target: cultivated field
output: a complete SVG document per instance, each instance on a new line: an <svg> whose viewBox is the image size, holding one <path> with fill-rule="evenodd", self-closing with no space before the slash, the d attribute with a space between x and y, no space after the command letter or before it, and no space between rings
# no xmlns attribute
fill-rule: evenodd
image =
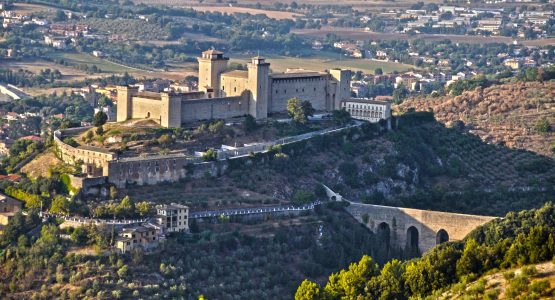
<svg viewBox="0 0 555 300"><path fill-rule="evenodd" d="M288 12L257 9L247 8L241 7L219 6L192 6L194 10L206 12L206 11L213 12L218 12L230 14L241 13L248 13L254 15L263 14L270 18L279 19L296 19L294 18L300 15Z"/></svg>
<svg viewBox="0 0 555 300"><path fill-rule="evenodd" d="M401 8L408 7L416 2L409 0L387 1L347 0L340 1L326 0L298 0L297 3L300 4L325 5L338 5L351 6L358 10L368 10L379 11L382 9ZM217 0L205 0L201 2L197 0L196 1L188 0L134 0L135 3L143 3L155 5L186 6L195 6L200 5L207 6L211 5L214 6L221 6L221 0L219 4ZM254 6L259 3L265 6L273 5L277 1L271 0L238 0L236 5L243 5ZM295 0L280 0L279 2L289 4ZM441 0L430 0L429 2L441 3Z"/></svg>
<svg viewBox="0 0 555 300"><path fill-rule="evenodd" d="M369 32L359 28L345 28L323 27L320 29L300 29L292 30L292 33L309 38L314 38L321 39L325 38L327 34L334 34L344 39L363 40L409 40L422 39L431 41L448 39L454 42L470 43L475 44L500 43L512 43L513 39L509 37L495 36L490 37L480 36L459 35L439 34L421 34L410 36L405 34L395 33L391 33ZM555 44L555 39L524 40L518 41L528 46L532 46L551 45Z"/></svg>
<svg viewBox="0 0 555 300"><path fill-rule="evenodd" d="M323 71L327 69L338 68L350 69L354 71L361 71L369 73L373 73L376 68L382 68L385 73L396 71L406 71L415 66L391 62L386 62L363 59L356 59L344 57L339 58L339 54L335 54L322 52L317 56L305 58L300 58L280 56L268 56L267 61L271 64L270 68L275 72L284 72L289 68L293 69L298 68L316 71ZM251 59L248 57L231 55L231 62L246 63Z"/></svg>
<svg viewBox="0 0 555 300"><path fill-rule="evenodd" d="M25 15L41 13L53 14L57 11L56 10L55 8L43 5L32 4L22 3L15 3L13 8L12 10L19 14L25 14Z"/></svg>

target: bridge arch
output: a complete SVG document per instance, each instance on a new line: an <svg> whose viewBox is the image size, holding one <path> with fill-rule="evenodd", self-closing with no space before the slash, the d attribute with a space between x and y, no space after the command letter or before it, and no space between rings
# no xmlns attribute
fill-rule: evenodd
<svg viewBox="0 0 555 300"><path fill-rule="evenodd" d="M449 241L449 235L446 230L442 229L441 229L437 232L436 237L436 245L438 245Z"/></svg>
<svg viewBox="0 0 555 300"><path fill-rule="evenodd" d="M418 256L420 253L419 237L419 233L418 229L414 226L410 226L407 230L406 235L406 244L405 248L408 256L411 257Z"/></svg>
<svg viewBox="0 0 555 300"><path fill-rule="evenodd" d="M381 222L378 226L376 232L377 238L379 243L384 243L382 244L387 245L387 248L389 248L391 241L391 230L389 224L385 222Z"/></svg>

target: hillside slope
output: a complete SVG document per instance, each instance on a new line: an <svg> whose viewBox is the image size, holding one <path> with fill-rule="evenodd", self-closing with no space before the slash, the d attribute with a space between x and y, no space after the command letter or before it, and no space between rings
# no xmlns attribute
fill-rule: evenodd
<svg viewBox="0 0 555 300"><path fill-rule="evenodd" d="M546 156L555 157L555 81L546 82L522 82L491 86L485 89L479 88L473 91L468 91L459 96L445 96L434 98L425 98L421 97L409 99L396 108L401 111L406 111L412 108L418 111L424 111L433 110L438 121L448 124L458 121L463 121L470 132L477 135L485 142L505 145L511 148L526 149ZM546 120L551 127L550 132L543 132L537 127L541 120Z"/></svg>
<svg viewBox="0 0 555 300"><path fill-rule="evenodd" d="M453 299L459 300L466 299L504 299L509 298L513 299L528 295L530 299L553 299L555 288L555 265L552 261L538 264L529 265L515 269L491 274L483 276L478 280L467 284L463 283L457 284L437 298L442 300Z"/></svg>
<svg viewBox="0 0 555 300"><path fill-rule="evenodd" d="M137 201L148 200L158 202L181 202L191 206L195 210L216 206L220 208L250 205L277 204L293 200L298 191L313 191L318 195L317 187L321 182L350 200L369 203L468 213L501 215L509 211L536 207L549 200L550 193L555 185L555 160L530 152L484 143L479 138L454 128L447 128L434 120L432 114L424 114L423 120L411 120L411 113L399 118L399 128L391 131L380 131L374 126L369 126L365 129L288 146L267 155L256 155L239 165L233 166L222 176L165 185L163 189L153 186L133 186L122 192ZM415 119L421 118L421 114L413 114Z"/></svg>

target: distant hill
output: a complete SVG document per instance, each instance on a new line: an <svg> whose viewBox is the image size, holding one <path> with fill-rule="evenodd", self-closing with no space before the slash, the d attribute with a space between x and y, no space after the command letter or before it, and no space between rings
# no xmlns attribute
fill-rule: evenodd
<svg viewBox="0 0 555 300"><path fill-rule="evenodd" d="M484 89L478 88L473 91L468 91L459 96L426 97L410 98L396 108L401 111L412 109L419 111L433 110L437 120L451 126L455 121L463 121L467 130L471 133L477 135L485 142L505 145L511 148L524 149L555 158L555 81L551 80L547 82L521 82L492 86Z"/></svg>

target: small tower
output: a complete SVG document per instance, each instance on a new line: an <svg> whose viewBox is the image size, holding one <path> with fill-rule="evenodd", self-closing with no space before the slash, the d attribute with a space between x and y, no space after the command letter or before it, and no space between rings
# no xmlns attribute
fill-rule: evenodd
<svg viewBox="0 0 555 300"><path fill-rule="evenodd" d="M117 89L117 115L116 122L123 122L131 118L132 118L132 99L138 92L138 87L118 86Z"/></svg>
<svg viewBox="0 0 555 300"><path fill-rule="evenodd" d="M267 118L268 110L269 84L269 68L270 64L266 62L264 58L258 56L253 58L252 58L250 63L248 63L248 90L250 91L249 108L249 112L254 118L259 119Z"/></svg>
<svg viewBox="0 0 555 300"><path fill-rule="evenodd" d="M223 56L223 52L217 51L212 49L207 51L202 52L202 56L198 57L199 67L199 91L203 91L207 92L208 88L212 88L216 97L219 97L220 93L219 92L221 88L220 85L220 74L226 70L228 66L228 60L230 59Z"/></svg>
<svg viewBox="0 0 555 300"><path fill-rule="evenodd" d="M341 101L348 100L351 96L350 88L351 78L351 70L335 69L331 69L329 72L330 74L335 80L337 82L335 91L332 91L332 95L335 95L335 97L332 97L329 110L337 110L341 108Z"/></svg>

